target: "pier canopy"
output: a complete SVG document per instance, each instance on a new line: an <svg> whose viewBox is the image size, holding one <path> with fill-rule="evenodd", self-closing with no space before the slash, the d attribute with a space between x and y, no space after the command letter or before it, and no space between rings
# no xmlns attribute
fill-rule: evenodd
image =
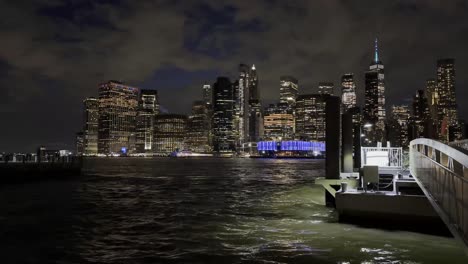
<svg viewBox="0 0 468 264"><path fill-rule="evenodd" d="M410 167L411 173L415 178L421 188L435 209L457 240L463 244L468 254L468 155L463 151L457 149L438 141L424 138L412 140L410 146Z"/></svg>

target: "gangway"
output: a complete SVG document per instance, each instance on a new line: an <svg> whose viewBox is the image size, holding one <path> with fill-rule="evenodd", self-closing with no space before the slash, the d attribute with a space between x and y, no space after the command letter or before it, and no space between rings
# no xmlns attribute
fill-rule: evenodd
<svg viewBox="0 0 468 264"><path fill-rule="evenodd" d="M457 149L438 141L424 138L412 140L410 146L410 171L434 208L453 235L463 246L468 255L468 155Z"/></svg>

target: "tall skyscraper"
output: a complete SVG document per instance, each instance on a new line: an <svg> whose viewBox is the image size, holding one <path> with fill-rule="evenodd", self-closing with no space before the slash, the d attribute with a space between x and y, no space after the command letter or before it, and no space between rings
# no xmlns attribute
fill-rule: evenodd
<svg viewBox="0 0 468 264"><path fill-rule="evenodd" d="M105 155L114 154L126 154L134 151L135 145L135 120L137 111L139 90L138 88L128 86L118 81L109 81L99 85L99 103L98 152Z"/></svg>
<svg viewBox="0 0 468 264"><path fill-rule="evenodd" d="M82 154L89 156L89 155L93 156L98 154L98 132L99 110L99 103L98 99L93 97L89 97L83 101L84 107L84 122L82 143L83 147L82 148Z"/></svg>
<svg viewBox="0 0 468 264"><path fill-rule="evenodd" d="M307 94L298 96L296 103L295 120L295 131L296 139L310 141L325 141L326 134L325 130L326 126L325 112L326 100L329 95L313 94Z"/></svg>
<svg viewBox="0 0 468 264"><path fill-rule="evenodd" d="M321 94L325 95L325 94L329 95L333 95L334 91L334 86L333 82L319 82L318 89L319 94Z"/></svg>
<svg viewBox="0 0 468 264"><path fill-rule="evenodd" d="M441 59L437 61L437 83L438 105L440 127L439 140L449 141L461 139L462 135L458 117L455 87L455 59Z"/></svg>
<svg viewBox="0 0 468 264"><path fill-rule="evenodd" d="M203 101L195 101L192 106L192 113L189 117L187 121L187 130L185 142L188 149L195 152L200 152L202 153L211 151L211 140L210 138L211 122L209 118L209 112L208 105Z"/></svg>
<svg viewBox="0 0 468 264"><path fill-rule="evenodd" d="M428 101L425 95L425 90L418 90L413 98L413 102L412 106L413 110L413 123L412 138L428 137L428 122L430 119L429 106Z"/></svg>
<svg viewBox="0 0 468 264"><path fill-rule="evenodd" d="M235 104L234 91L233 86L229 79L225 77L218 77L216 82L213 86L213 117L212 121L213 137L213 147L215 152L231 152L235 150L235 143L234 122L235 114L234 110Z"/></svg>
<svg viewBox="0 0 468 264"><path fill-rule="evenodd" d="M455 87L455 63L454 59L441 59L437 61L437 84L439 99L439 107L442 113L447 120L450 125L457 125L458 121L457 104L456 100Z"/></svg>
<svg viewBox="0 0 468 264"><path fill-rule="evenodd" d="M210 84L204 84L202 88L203 92L203 100L205 103L206 104L211 106L212 104L213 95L212 94L212 88Z"/></svg>
<svg viewBox="0 0 468 264"><path fill-rule="evenodd" d="M183 150L185 146L184 141L186 134L186 127L187 117L183 115L173 114L160 114L155 116L154 131L154 150L156 154L163 155L167 155L175 151L179 151Z"/></svg>
<svg viewBox="0 0 468 264"><path fill-rule="evenodd" d="M236 129L236 136L237 140L236 144L238 148L244 143L249 141L249 124L250 106L249 102L251 89L251 81L250 74L251 74L249 66L244 64L239 64L239 81L234 86L234 97L235 103L234 108L235 114L234 125Z"/></svg>
<svg viewBox="0 0 468 264"><path fill-rule="evenodd" d="M281 76L280 79L280 103L287 103L292 109L296 103L296 99L298 95L298 80L295 78L291 76Z"/></svg>
<svg viewBox="0 0 468 264"><path fill-rule="evenodd" d="M372 128L367 135L370 145L374 145L378 142L385 142L385 126L386 116L385 95L384 66L379 58L378 47L378 43L376 38L375 43L375 48L374 59L365 75L365 95L364 118L364 122L372 124Z"/></svg>
<svg viewBox="0 0 468 264"><path fill-rule="evenodd" d="M354 78L354 74L352 73L348 73L343 75L341 79L342 91L342 102L344 109L344 110L348 110L356 106L357 101L356 96L356 88Z"/></svg>
<svg viewBox="0 0 468 264"><path fill-rule="evenodd" d="M263 114L262 116L260 97L258 85L258 78L256 69L254 64L251 68L249 78L250 76L249 89L250 87L249 96L249 106L250 110L249 117L249 123L248 128L249 126L248 141L251 142L256 142L260 141L263 136L264 131L263 124Z"/></svg>
<svg viewBox="0 0 468 264"><path fill-rule="evenodd" d="M437 83L435 79L429 79L426 81L426 85L425 96L427 99L429 110L430 116L432 120L433 124L433 125L438 126L438 119L439 121L438 110L439 99L438 92Z"/></svg>
<svg viewBox="0 0 468 264"><path fill-rule="evenodd" d="M154 118L159 112L158 94L156 90L141 90L137 115L136 120L136 149L137 153L154 153Z"/></svg>
<svg viewBox="0 0 468 264"><path fill-rule="evenodd" d="M284 140L294 140L294 129L295 125L293 112L289 110L288 105L284 103L276 105L273 104L266 108L264 118L264 139L267 140L279 141Z"/></svg>

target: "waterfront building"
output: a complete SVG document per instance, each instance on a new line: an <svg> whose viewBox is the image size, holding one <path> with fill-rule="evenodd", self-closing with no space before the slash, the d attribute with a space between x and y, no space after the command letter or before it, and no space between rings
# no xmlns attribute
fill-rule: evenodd
<svg viewBox="0 0 468 264"><path fill-rule="evenodd" d="M141 90L140 94L138 110L136 120L136 153L145 153L149 154L154 152L154 117L159 113L159 109L158 94L156 90Z"/></svg>
<svg viewBox="0 0 468 264"><path fill-rule="evenodd" d="M235 144L234 119L235 116L234 111L235 102L233 85L227 77L218 77L216 82L213 86L213 117L212 121L213 139L213 147L215 152L231 152L235 151Z"/></svg>
<svg viewBox="0 0 468 264"><path fill-rule="evenodd" d="M154 152L158 155L167 155L172 153L176 151L181 151L185 149L184 141L186 134L186 128L187 118L185 115L173 114L160 114L155 116L154 121Z"/></svg>
<svg viewBox="0 0 468 264"><path fill-rule="evenodd" d="M324 95L333 95L334 91L334 86L333 82L319 82L318 89L318 93Z"/></svg>
<svg viewBox="0 0 468 264"><path fill-rule="evenodd" d="M291 76L281 76L280 79L280 103L284 103L288 104L291 109L293 109L295 105L297 96L298 96L298 80L295 78Z"/></svg>
<svg viewBox="0 0 468 264"><path fill-rule="evenodd" d="M301 141L297 140L277 141L269 140L271 141L261 141L257 143L257 150L260 156L271 157L323 157L325 154L325 142L321 142Z"/></svg>
<svg viewBox="0 0 468 264"><path fill-rule="evenodd" d="M325 112L326 100L330 95L314 94L306 94L298 96L296 103L295 114L295 138L299 140L312 141L325 141L326 134L325 130L326 126L325 117Z"/></svg>
<svg viewBox="0 0 468 264"><path fill-rule="evenodd" d="M192 112L187 121L187 129L185 141L186 147L190 151L202 153L210 152L212 151L211 144L210 132L211 128L211 122L209 118L209 112L208 105L203 101L195 101L192 106Z"/></svg>
<svg viewBox="0 0 468 264"><path fill-rule="evenodd" d="M84 124L83 128L82 149L82 154L87 156L92 155L98 155L98 133L99 111L99 100L93 97L89 97L83 101L84 109Z"/></svg>
<svg viewBox="0 0 468 264"><path fill-rule="evenodd" d="M385 94L384 66L379 58L378 47L378 43L376 38L375 43L374 59L369 67L369 71L365 73L365 103L363 117L364 115L364 122L372 125L372 128L365 132L368 134L366 136L369 140L369 145L376 145L377 142L385 142L385 127L386 117Z"/></svg>
<svg viewBox="0 0 468 264"><path fill-rule="evenodd" d="M109 81L99 85L99 111L98 134L98 152L105 155L114 154L125 154L134 152L135 148L135 121L138 105L139 88L129 86L117 81Z"/></svg>
<svg viewBox="0 0 468 264"><path fill-rule="evenodd" d="M284 104L279 103L277 106L273 104L265 109L264 124L264 139L267 140L277 141L286 140L294 140L294 130L295 124L293 112L289 110L288 104L282 103Z"/></svg>
<svg viewBox="0 0 468 264"><path fill-rule="evenodd" d="M352 73L348 73L343 75L341 79L342 91L342 103L345 111L350 109L356 106L357 101L356 92L356 87L354 79L354 74Z"/></svg>

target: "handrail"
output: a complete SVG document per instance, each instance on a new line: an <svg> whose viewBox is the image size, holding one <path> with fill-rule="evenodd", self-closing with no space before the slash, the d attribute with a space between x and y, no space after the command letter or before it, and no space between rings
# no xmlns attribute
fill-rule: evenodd
<svg viewBox="0 0 468 264"><path fill-rule="evenodd" d="M412 174L434 208L444 222L457 240L463 245L466 253L468 254L468 175L468 155L455 148L438 141L424 138L412 140L410 146L410 169Z"/></svg>
<svg viewBox="0 0 468 264"><path fill-rule="evenodd" d="M468 168L468 156L464 153L450 146L438 141L430 139L424 138L419 138L410 142L410 152L414 145L425 145L436 149L451 157L452 159L456 160L466 168Z"/></svg>

